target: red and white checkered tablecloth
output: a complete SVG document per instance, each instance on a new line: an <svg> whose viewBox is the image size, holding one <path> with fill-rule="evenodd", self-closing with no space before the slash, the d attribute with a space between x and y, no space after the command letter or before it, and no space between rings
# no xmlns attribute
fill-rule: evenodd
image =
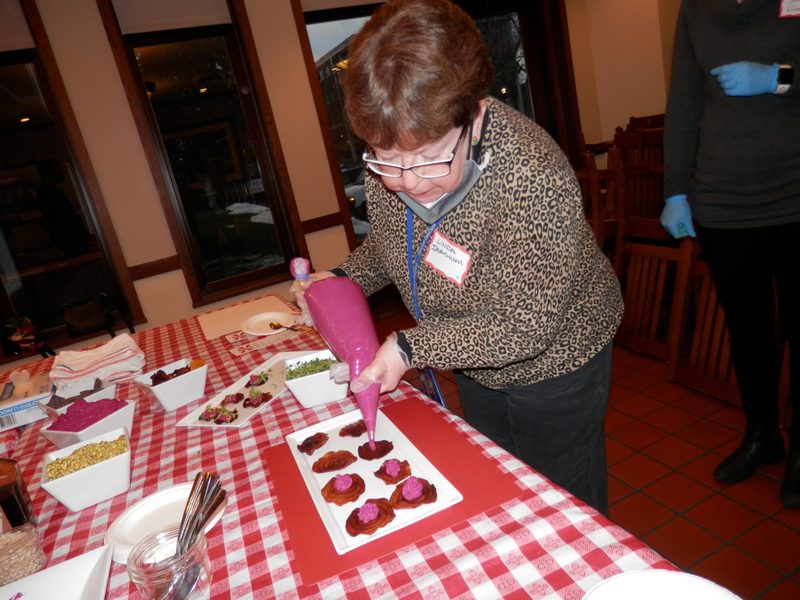
<svg viewBox="0 0 800 600"><path fill-rule="evenodd" d="M516 475L520 496L385 556L377 557L350 571L306 587L293 567L288 531L260 449L284 442L284 435L356 408L350 400L305 410L285 391L241 429L220 430L174 426L199 404L194 403L170 413L157 410L132 382L119 385L117 397L137 400L137 412L131 437L132 457L130 491L73 514L40 488L43 455L54 448L39 434L43 421L24 428L14 451L31 494L50 566L101 546L108 526L127 508L155 491L192 480L199 470L217 471L230 497L220 523L207 535L213 570L212 598L333 598L456 597L581 598L594 584L619 572L673 566L638 539L556 487L449 412L444 423L465 433L501 469ZM321 338L307 333L243 356L233 356L224 337L206 341L194 317L133 335L147 357L148 370L184 357L205 359L209 366L206 393L212 396L278 351L322 348ZM122 565L112 563L107 599L139 598ZM414 387L404 383L382 403L398 402L421 395ZM431 401L431 411L444 411Z"/></svg>

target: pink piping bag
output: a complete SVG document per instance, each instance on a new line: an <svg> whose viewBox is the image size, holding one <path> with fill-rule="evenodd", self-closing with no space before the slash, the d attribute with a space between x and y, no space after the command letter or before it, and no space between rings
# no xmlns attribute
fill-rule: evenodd
<svg viewBox="0 0 800 600"><path fill-rule="evenodd" d="M355 380L360 374L374 359L379 347L378 339L366 299L362 290L356 283L345 277L331 277L314 282L306 289L305 298L315 326L338 359L349 365L350 381ZM354 394L367 428L370 447L374 448L375 440L375 429L380 383L376 383L361 392Z"/></svg>

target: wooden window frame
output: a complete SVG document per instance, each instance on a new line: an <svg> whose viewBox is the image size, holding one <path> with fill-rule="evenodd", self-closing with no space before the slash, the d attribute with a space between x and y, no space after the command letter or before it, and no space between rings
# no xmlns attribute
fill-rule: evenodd
<svg viewBox="0 0 800 600"><path fill-rule="evenodd" d="M141 324L146 321L109 212L76 117L73 110L39 11L34 0L18 0L34 43L35 65L38 74L43 80L42 92L49 107L54 111L58 127L62 130L67 152L72 163L80 191L86 203L85 207L93 225L96 238L110 264L113 280L119 287L118 292L127 304L133 324ZM57 345L67 339L63 339L48 339L49 344ZM69 339L70 344L76 340Z"/></svg>
<svg viewBox="0 0 800 600"><path fill-rule="evenodd" d="M133 60L122 33L111 0L97 0L98 9L131 107L131 111L153 176L169 230L178 256L164 258L155 265L138 265L132 268L137 273L152 273L156 268L173 266L177 262L184 274L194 308L289 280L288 259L292 256L308 256L304 229L299 217L259 61L257 55L243 0L229 0L228 6L232 22L233 34L244 63L244 73L236 72L237 78L244 76L251 88L255 101L255 114L247 116L253 119L262 133L265 145L263 149L255 142L259 162L268 172L262 173L262 177L270 177L279 193L279 202L289 235L280 237L287 260L284 268L274 269L263 275L248 273L239 275L206 285L202 283L188 232L183 219L179 217L180 200L161 141L161 137Z"/></svg>

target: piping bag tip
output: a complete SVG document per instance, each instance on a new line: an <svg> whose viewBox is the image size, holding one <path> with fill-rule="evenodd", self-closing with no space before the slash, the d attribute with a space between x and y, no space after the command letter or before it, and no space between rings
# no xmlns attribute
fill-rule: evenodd
<svg viewBox="0 0 800 600"><path fill-rule="evenodd" d="M378 401L380 393L380 383L376 383L361 392L354 394L366 426L370 449L375 450L375 433L377 413Z"/></svg>

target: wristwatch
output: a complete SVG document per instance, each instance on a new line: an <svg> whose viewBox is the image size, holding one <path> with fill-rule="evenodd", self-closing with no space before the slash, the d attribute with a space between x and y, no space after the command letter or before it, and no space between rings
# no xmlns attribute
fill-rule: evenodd
<svg viewBox="0 0 800 600"><path fill-rule="evenodd" d="M794 68L790 65L778 65L777 86L773 93L774 94L783 94L787 92L793 83L794 77Z"/></svg>

